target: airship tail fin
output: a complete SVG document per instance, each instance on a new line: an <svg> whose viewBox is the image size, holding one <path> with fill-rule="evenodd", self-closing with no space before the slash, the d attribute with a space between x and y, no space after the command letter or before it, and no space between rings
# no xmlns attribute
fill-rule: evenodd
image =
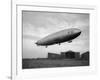
<svg viewBox="0 0 100 80"><path fill-rule="evenodd" d="M35 43L38 47L39 46L37 42Z"/></svg>

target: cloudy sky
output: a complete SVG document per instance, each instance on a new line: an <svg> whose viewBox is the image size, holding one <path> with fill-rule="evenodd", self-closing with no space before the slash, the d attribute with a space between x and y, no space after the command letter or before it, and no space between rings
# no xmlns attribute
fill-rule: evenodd
<svg viewBox="0 0 100 80"><path fill-rule="evenodd" d="M52 52L60 54L60 52L71 50L80 52L81 53L85 52L85 51L89 50L89 14L83 13L69 13L65 12L61 13L57 12L47 12L31 11L23 11L22 13L23 35L22 33L23 37L23 58L36 58L47 57L47 53L50 52ZM48 48L43 47L45 46L36 46L35 43L36 41L41 39L46 36L55 32L65 29L69 29L70 28L77 28L81 30L82 31L81 35L72 41L72 43L66 43L68 42L63 43L59 46L58 44L50 46L48 46Z"/></svg>

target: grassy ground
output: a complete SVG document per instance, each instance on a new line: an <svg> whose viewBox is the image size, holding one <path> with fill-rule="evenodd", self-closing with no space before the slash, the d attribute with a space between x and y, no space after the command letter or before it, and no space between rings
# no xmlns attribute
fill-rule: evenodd
<svg viewBox="0 0 100 80"><path fill-rule="evenodd" d="M66 67L79 66L89 66L89 61L84 60L80 60L66 59L54 59L56 60L50 59L40 59L42 60L38 59L23 59L22 62L22 67L23 69L27 69L31 68L29 69L34 68L43 68L56 67Z"/></svg>

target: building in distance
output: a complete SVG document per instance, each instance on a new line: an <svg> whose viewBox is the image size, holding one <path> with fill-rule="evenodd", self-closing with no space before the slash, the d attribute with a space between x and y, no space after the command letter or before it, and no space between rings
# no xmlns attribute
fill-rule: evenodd
<svg viewBox="0 0 100 80"><path fill-rule="evenodd" d="M71 51L61 52L61 54L54 53L50 53L49 51L48 55L48 59L80 59L80 52L76 52L69 50Z"/></svg>

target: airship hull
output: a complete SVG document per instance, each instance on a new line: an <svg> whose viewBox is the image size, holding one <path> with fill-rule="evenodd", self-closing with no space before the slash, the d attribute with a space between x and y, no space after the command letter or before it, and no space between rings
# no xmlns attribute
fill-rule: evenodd
<svg viewBox="0 0 100 80"><path fill-rule="evenodd" d="M69 40L69 42L77 37L81 34L81 31L80 30L75 28L70 28L72 29L66 29L52 34L47 36L40 40L36 42L36 44L42 46L46 46L55 44L59 44L64 42L68 42Z"/></svg>

